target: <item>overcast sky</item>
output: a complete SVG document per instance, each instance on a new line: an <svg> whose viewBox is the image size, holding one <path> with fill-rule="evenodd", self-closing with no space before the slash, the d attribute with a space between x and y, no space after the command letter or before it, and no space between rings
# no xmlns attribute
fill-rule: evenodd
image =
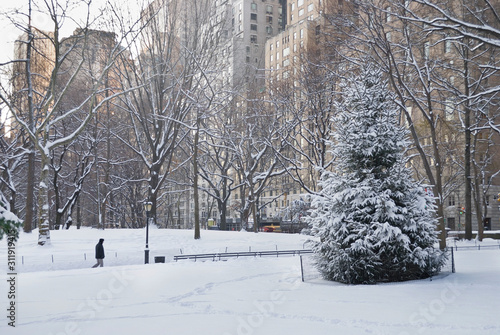
<svg viewBox="0 0 500 335"><path fill-rule="evenodd" d="M14 26L9 17L16 17L18 22L24 16L18 13L28 14L28 0L0 0L0 64L9 62L14 58L13 53L15 40L20 36L22 32ZM123 11L127 11L132 8L130 11L137 15L140 7L137 3L148 3L152 0L31 0L42 5L46 2L57 2L57 4L62 5L69 3L73 3L72 10L67 14L74 20L66 19L63 24L60 38L71 35L78 25L73 20L81 22L85 22L87 11L86 2L92 1L91 14L95 16L107 1L118 3L117 10ZM32 5L32 26L48 31L53 31L52 22L48 16L37 10L35 5ZM0 110L0 122L1 124L6 116L6 110ZM0 73L0 80L5 85L7 78ZM17 8L18 14L13 14ZM96 26L95 29L103 29Z"/></svg>
<svg viewBox="0 0 500 335"><path fill-rule="evenodd" d="M0 63L3 63L13 58L13 47L15 39L21 34L20 30L16 29L10 21L6 18L5 13L12 11L16 8L21 10L24 14L28 12L28 0L0 0ZM82 22L86 19L87 8L84 1L80 0L57 0L57 3L60 4L66 4L68 1L74 3L73 8L69 14L73 19ZM118 4L118 9L127 11L130 7L134 17L140 11L139 8L143 6L143 3L148 3L152 0L108 0ZM33 10L32 17L32 25L43 30L53 31L52 22L47 16L35 10L35 6L32 6ZM72 20L65 20L63 26L62 37L69 36L77 26ZM92 0L91 13L95 16L106 2L106 0ZM44 1L56 1L56 0L31 0L40 3ZM19 14L18 18L22 17Z"/></svg>

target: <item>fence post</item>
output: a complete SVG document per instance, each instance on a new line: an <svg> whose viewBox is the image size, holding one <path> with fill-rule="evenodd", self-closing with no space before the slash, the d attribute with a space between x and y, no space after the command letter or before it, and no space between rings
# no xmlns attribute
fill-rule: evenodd
<svg viewBox="0 0 500 335"><path fill-rule="evenodd" d="M304 256L300 255L300 261L301 273L301 277L303 283L304 281L304 273L303 266L302 257Z"/></svg>
<svg viewBox="0 0 500 335"><path fill-rule="evenodd" d="M455 266L454 257L454 253L453 248L451 248L451 252L452 264L452 273L455 273Z"/></svg>

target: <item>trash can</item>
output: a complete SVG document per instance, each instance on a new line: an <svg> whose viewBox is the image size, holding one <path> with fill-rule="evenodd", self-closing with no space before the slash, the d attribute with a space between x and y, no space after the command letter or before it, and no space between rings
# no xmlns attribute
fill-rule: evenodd
<svg viewBox="0 0 500 335"><path fill-rule="evenodd" d="M155 263L165 263L165 256L156 256L154 257Z"/></svg>

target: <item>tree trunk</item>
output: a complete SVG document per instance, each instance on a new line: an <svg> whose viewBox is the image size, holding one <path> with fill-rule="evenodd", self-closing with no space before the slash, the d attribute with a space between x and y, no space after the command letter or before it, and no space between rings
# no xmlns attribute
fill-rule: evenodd
<svg viewBox="0 0 500 335"><path fill-rule="evenodd" d="M26 212L23 230L28 233L32 232L34 216L34 203L35 181L35 158L34 145L31 138L29 140L28 167L27 186ZM28 41L26 55L27 62L26 63L26 74L28 86L28 126L33 132L34 126L33 89L31 78L31 57L32 39L33 37L31 29L31 0L28 3L29 7L28 18L29 22L28 27Z"/></svg>
<svg viewBox="0 0 500 335"><path fill-rule="evenodd" d="M218 200L219 218L219 226L220 230L227 230L227 223L226 219L227 211L227 206L220 200Z"/></svg>
<svg viewBox="0 0 500 335"><path fill-rule="evenodd" d="M472 240L472 203L471 156L471 112L468 99L464 104L464 122L465 130L464 134L465 138L464 166L465 178L465 240ZM467 46L464 46L464 80L465 96L469 97L470 92L469 87L469 69L467 57L468 57Z"/></svg>
<svg viewBox="0 0 500 335"><path fill-rule="evenodd" d="M81 222L82 218L81 213L81 199L82 198L78 197L76 207L77 205L76 213L77 211L76 217L77 215L77 229L80 229L81 227ZM83 176L83 171L84 169L82 164L82 166L82 174Z"/></svg>
<svg viewBox="0 0 500 335"><path fill-rule="evenodd" d="M27 233L31 233L33 227L34 211L34 201L35 179L35 154L31 147L31 149L28 155L28 170L27 183L26 188L27 186L26 205L26 211L23 229Z"/></svg>
<svg viewBox="0 0 500 335"><path fill-rule="evenodd" d="M193 183L194 217L195 222L194 235L194 239L200 239L200 222L199 203L198 180L198 170L197 155L198 151L199 133L198 131L199 127L199 117L197 120L197 129L194 136L193 171Z"/></svg>
<svg viewBox="0 0 500 335"><path fill-rule="evenodd" d="M253 223L253 227L254 226L253 230L256 234L259 230L259 226L257 221L256 210L256 200L253 189L252 187L251 191L251 195L252 199L251 208L254 225Z"/></svg>
<svg viewBox="0 0 500 335"><path fill-rule="evenodd" d="M107 221L109 221L109 217L107 211L109 200L109 193L110 170L110 153L111 149L110 146L110 116L109 99L106 103L106 162L104 165L104 175L103 194L104 196L101 205L100 215L101 215L100 221L102 222L104 230ZM105 82L105 87L108 87L108 76L106 73ZM105 98L108 99L109 97L109 92L107 89L105 92Z"/></svg>
<svg viewBox="0 0 500 335"><path fill-rule="evenodd" d="M41 162L42 170L40 176L39 196L38 200L39 204L38 209L38 221L39 233L38 244L41 245L50 244L50 237L49 214L49 200L48 196L49 174L49 159L46 155L42 154L41 157Z"/></svg>

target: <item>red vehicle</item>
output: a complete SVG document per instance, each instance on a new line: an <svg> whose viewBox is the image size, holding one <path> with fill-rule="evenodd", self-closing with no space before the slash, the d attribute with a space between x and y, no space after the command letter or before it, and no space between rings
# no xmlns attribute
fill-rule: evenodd
<svg viewBox="0 0 500 335"><path fill-rule="evenodd" d="M281 226L269 225L271 226L267 225L269 226L264 226L263 229L264 232L272 232L279 231L280 227Z"/></svg>

